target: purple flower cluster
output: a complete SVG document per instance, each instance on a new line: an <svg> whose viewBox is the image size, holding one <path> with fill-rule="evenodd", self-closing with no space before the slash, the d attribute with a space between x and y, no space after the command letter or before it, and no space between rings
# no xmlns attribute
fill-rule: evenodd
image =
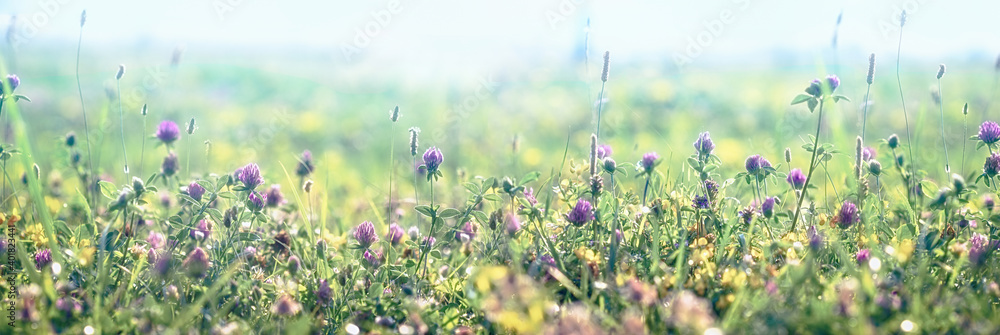
<svg viewBox="0 0 1000 335"><path fill-rule="evenodd" d="M266 193L266 207L277 207L285 203L285 200L281 191L279 184L272 184Z"/></svg>
<svg viewBox="0 0 1000 335"><path fill-rule="evenodd" d="M800 190L804 187L807 178L800 168L796 168L791 170L786 179L787 182L791 185L793 189Z"/></svg>
<svg viewBox="0 0 1000 335"><path fill-rule="evenodd" d="M986 236L978 233L973 233L972 237L969 240L969 250L968 255L970 263L974 265L979 266L985 263L991 244Z"/></svg>
<svg viewBox="0 0 1000 335"><path fill-rule="evenodd" d="M379 241L379 237L375 231L375 228L372 222L368 221L363 221L355 230L353 234L354 239L358 241L359 245L363 248L367 248L373 244Z"/></svg>
<svg viewBox="0 0 1000 335"><path fill-rule="evenodd" d="M752 175L758 176L762 176L766 174L765 168L769 168L772 167L771 163L766 159L760 155L755 154L747 158L745 162L745 167L747 172Z"/></svg>
<svg viewBox="0 0 1000 335"><path fill-rule="evenodd" d="M825 83L828 87L831 94L839 87L840 81L838 77L834 75L828 75L823 82L819 79L815 79L811 81L809 86L805 90L805 92L817 98L823 95L823 86Z"/></svg>
<svg viewBox="0 0 1000 335"><path fill-rule="evenodd" d="M176 174L179 169L179 161L178 157L175 153L171 151L164 159L161 165L161 173L165 176L172 176Z"/></svg>
<svg viewBox="0 0 1000 335"><path fill-rule="evenodd" d="M20 84L20 80L18 76L14 74L11 74L6 77L7 84L10 88L12 93ZM4 86L0 84L0 95L2 95L6 94L6 90Z"/></svg>
<svg viewBox="0 0 1000 335"><path fill-rule="evenodd" d="M839 225L843 228L848 228L856 223L860 221L860 213L856 205L849 201L844 201L841 206L841 207L837 216L837 221Z"/></svg>
<svg viewBox="0 0 1000 335"><path fill-rule="evenodd" d="M443 161L443 154L439 149L435 147L431 147L422 156L424 164L429 174L434 174L438 169Z"/></svg>
<svg viewBox="0 0 1000 335"><path fill-rule="evenodd" d="M478 227L470 221L466 221L462 228L455 232L455 239L464 242L470 241L474 239L478 232Z"/></svg>
<svg viewBox="0 0 1000 335"><path fill-rule="evenodd" d="M588 201L583 199L579 199L575 206L572 209L566 216L566 220L571 223L575 225L580 226L594 219L594 215L591 203Z"/></svg>
<svg viewBox="0 0 1000 335"><path fill-rule="evenodd" d="M52 262L51 249L44 249L37 252L34 257L37 269L41 270Z"/></svg>
<svg viewBox="0 0 1000 335"><path fill-rule="evenodd" d="M199 247L196 247L188 256L184 261L182 265L185 269L188 275L194 278L201 278L205 276L209 267L211 266L210 258L209 254Z"/></svg>
<svg viewBox="0 0 1000 335"><path fill-rule="evenodd" d="M165 144L170 144L174 142L180 138L180 130L177 124L172 121L166 120L160 123L155 134L158 139Z"/></svg>
<svg viewBox="0 0 1000 335"><path fill-rule="evenodd" d="M818 230L814 224L807 229L807 235L809 243L809 247L814 251L820 250L825 244L824 237Z"/></svg>
<svg viewBox="0 0 1000 335"><path fill-rule="evenodd" d="M860 265L862 265L868 262L870 258L870 253L869 249L860 249L856 254L855 259L856 257L856 262Z"/></svg>
<svg viewBox="0 0 1000 335"><path fill-rule="evenodd" d="M1000 153L993 153L986 159L983 170L985 174L989 177L994 177L1000 174Z"/></svg>
<svg viewBox="0 0 1000 335"><path fill-rule="evenodd" d="M245 187L249 190L253 190L260 185L264 184L264 180L260 172L258 165L254 163L250 163L245 166L239 169L237 175L237 179L242 182Z"/></svg>
<svg viewBox="0 0 1000 335"><path fill-rule="evenodd" d="M203 240L207 239L210 235L212 230L212 223L207 220L200 220L198 224L195 228L190 231L190 236L194 239L199 240Z"/></svg>
<svg viewBox="0 0 1000 335"><path fill-rule="evenodd" d="M266 202L266 195L255 191L251 191L248 197L248 200L246 204L248 209L254 212L258 212L262 210L265 206Z"/></svg>
<svg viewBox="0 0 1000 335"><path fill-rule="evenodd" d="M986 121L981 124L980 129L978 134L978 138L983 142L990 145L1000 141L1000 125L992 121Z"/></svg>
<svg viewBox="0 0 1000 335"><path fill-rule="evenodd" d="M711 154L715 147L715 145L710 137L709 131L700 133L698 138L693 144L693 145L700 157L705 157Z"/></svg>
<svg viewBox="0 0 1000 335"><path fill-rule="evenodd" d="M642 159L638 162L637 166L638 166L642 169L641 172L652 173L653 169L657 164L660 157L656 152L650 152L643 155Z"/></svg>
<svg viewBox="0 0 1000 335"><path fill-rule="evenodd" d="M312 173L314 169L312 153L308 150L305 150L301 155L298 164L296 168L296 173L299 177L303 177L307 176Z"/></svg>
<svg viewBox="0 0 1000 335"><path fill-rule="evenodd" d="M697 195L693 200L693 207L696 209L708 209L710 206L710 202L708 197L707 196Z"/></svg>
<svg viewBox="0 0 1000 335"><path fill-rule="evenodd" d="M371 249L364 250L364 252L362 257L364 261L365 265L372 269L376 269L382 265L383 257L382 253L380 251Z"/></svg>
<svg viewBox="0 0 1000 335"><path fill-rule="evenodd" d="M202 197L206 191L201 185L196 182L191 182L187 188L187 193L189 196L197 201L201 201Z"/></svg>
<svg viewBox="0 0 1000 335"><path fill-rule="evenodd" d="M391 244L395 246L400 244L405 234L405 232L398 224L394 223L389 226L389 229L387 233L386 238Z"/></svg>
<svg viewBox="0 0 1000 335"><path fill-rule="evenodd" d="M764 217L768 218L772 217L774 213L774 209L777 197L766 197L761 206L761 211Z"/></svg>
<svg viewBox="0 0 1000 335"><path fill-rule="evenodd" d="M613 151L611 146L607 144L601 144L603 145L598 145L596 149L596 155L598 159L603 159L612 155Z"/></svg>

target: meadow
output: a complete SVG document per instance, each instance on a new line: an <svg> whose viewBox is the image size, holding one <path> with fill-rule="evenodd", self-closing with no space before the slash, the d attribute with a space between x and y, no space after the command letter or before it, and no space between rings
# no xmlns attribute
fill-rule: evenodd
<svg viewBox="0 0 1000 335"><path fill-rule="evenodd" d="M1000 130L989 108L996 100L1000 62L949 65L896 63L896 55L841 55L837 63L779 69L735 68L678 72L663 64L614 62L614 51L585 63L474 75L457 82L424 82L364 69L328 69L321 59L280 55L283 60L261 68L236 59L227 64L190 64L178 55L136 52L126 66L83 45L83 57L70 45L44 57L2 56L3 188L2 221L4 333L420 334L903 333L1000 333L999 210Z"/></svg>

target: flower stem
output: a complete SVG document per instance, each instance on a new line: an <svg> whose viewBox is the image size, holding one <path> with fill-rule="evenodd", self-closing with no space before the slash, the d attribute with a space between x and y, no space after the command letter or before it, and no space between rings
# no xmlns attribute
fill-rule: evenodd
<svg viewBox="0 0 1000 335"><path fill-rule="evenodd" d="M88 119L83 96L79 70L80 66L80 56L82 44L82 39L83 27L81 26L78 41L78 45L76 61L76 78L81 105L83 113L88 154L89 171L88 176L90 177L88 181L87 190L90 195L89 204L92 210L94 209L97 201L96 196L96 187L92 187L91 183L96 180L96 172L93 165L93 158L90 140Z"/></svg>
<svg viewBox="0 0 1000 335"><path fill-rule="evenodd" d="M939 103L939 107L941 119L941 127L942 145L944 150L944 154L946 159L945 163L945 167L946 177L950 172L950 160L948 154L947 147L947 143L945 137L944 115L943 110L943 102L944 104L943 96L943 92L940 77L938 79L938 89L940 102Z"/></svg>
<svg viewBox="0 0 1000 335"><path fill-rule="evenodd" d="M802 206L803 202L806 197L809 184L816 165L815 162L817 155L819 138L822 122L824 100L820 99L819 112L814 142L812 148L812 153L806 180L802 188L801 192L795 211L791 228L788 232L793 232L795 229L800 216Z"/></svg>
<svg viewBox="0 0 1000 335"><path fill-rule="evenodd" d="M117 85L120 119L121 137L122 143L124 162L124 170L126 177L126 182L130 181L130 169L129 171L127 152L125 141L124 118L122 106L122 102L120 86L120 78L115 81Z"/></svg>

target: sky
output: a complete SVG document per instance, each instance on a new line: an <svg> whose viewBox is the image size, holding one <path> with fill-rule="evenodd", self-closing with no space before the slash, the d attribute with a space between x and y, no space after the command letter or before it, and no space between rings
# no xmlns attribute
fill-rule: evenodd
<svg viewBox="0 0 1000 335"><path fill-rule="evenodd" d="M996 30L1000 1L889 0L801 1L756 0L686 1L617 0L613 1L558 0L460 1L399 0L367 1L179 0L167 1L135 0L3 0L0 4L0 29L15 24L5 44L24 56L55 45L75 45L79 32L79 14L86 8L88 17L83 36L88 44L112 47L166 45L196 52L217 50L219 57L225 57L225 50L241 50L250 54L286 51L319 55L333 64L349 66L374 60L403 69L421 70L446 68L467 71L503 64L559 62L581 55L588 35L590 55L597 58L604 49L613 52L617 61L656 62L680 67L754 63L781 64L785 59L774 55L790 54L810 60L832 53L833 35L837 31L837 56L865 59L870 52L894 56L899 38L899 13L905 9L908 13L902 45L905 56L930 63L967 61L972 58L993 60L1000 51L1000 30Z"/></svg>

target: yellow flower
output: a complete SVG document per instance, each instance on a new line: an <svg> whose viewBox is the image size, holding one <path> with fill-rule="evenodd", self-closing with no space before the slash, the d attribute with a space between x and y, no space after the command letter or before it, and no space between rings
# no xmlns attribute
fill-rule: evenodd
<svg viewBox="0 0 1000 335"><path fill-rule="evenodd" d="M902 263L907 263L915 248L913 240L906 239L900 242L898 248L897 259Z"/></svg>
<svg viewBox="0 0 1000 335"><path fill-rule="evenodd" d="M24 233L27 238L34 242L36 248L41 247L47 245L49 241L46 235L42 224L38 223L39 224L30 225L26 228Z"/></svg>
<svg viewBox="0 0 1000 335"><path fill-rule="evenodd" d="M96 247L86 247L81 249L80 254L78 257L79 264L83 267L87 267L93 263L95 252L96 254Z"/></svg>

